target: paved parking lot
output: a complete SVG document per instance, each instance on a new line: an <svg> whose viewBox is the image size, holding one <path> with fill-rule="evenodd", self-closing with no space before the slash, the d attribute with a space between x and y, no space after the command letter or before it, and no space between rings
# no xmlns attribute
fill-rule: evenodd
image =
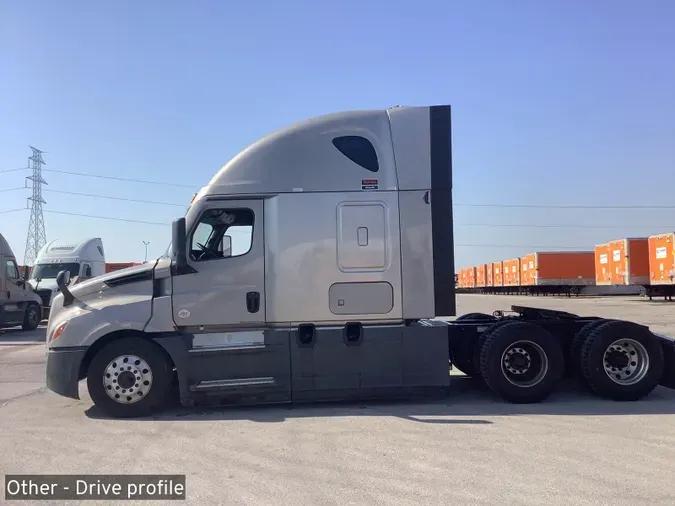
<svg viewBox="0 0 675 506"><path fill-rule="evenodd" d="M497 402L467 378L457 377L453 383L453 394L442 402L414 403L380 403L300 407L268 407L237 409L177 410L153 419L126 421L104 419L93 407L82 384L82 401L64 399L44 389L44 328L33 333L0 331L0 473L186 473L189 504L287 504L291 505L350 504L565 504L674 504L675 496L670 476L675 460L675 392L659 387L648 400L626 404L603 401L577 390L573 384L565 384L549 401L538 405L516 406ZM536 305L585 314L620 317L652 325L657 332L675 336L675 305L636 299L565 299L467 295L459 297L459 313L507 308L511 304Z"/></svg>

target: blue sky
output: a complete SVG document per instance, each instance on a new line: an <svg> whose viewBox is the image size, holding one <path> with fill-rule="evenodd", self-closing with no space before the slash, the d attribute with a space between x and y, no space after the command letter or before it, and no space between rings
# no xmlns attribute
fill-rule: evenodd
<svg viewBox="0 0 675 506"><path fill-rule="evenodd" d="M242 148L272 130L305 117L346 109L449 103L453 105L456 248L457 268L563 246L585 249L614 238L647 235L675 229L675 209L531 209L470 206L482 204L599 205L674 205L675 167L675 2L664 0L641 2L620 0L476 1L344 1L338 4L292 0L284 2L169 1L119 2L5 0L0 8L0 171L26 166L30 144L45 151L46 169L167 182L187 187L160 186L45 172L45 217L47 238L101 236L110 261L142 261L145 241L150 241L149 257L159 256L170 240L170 221L183 213L193 193ZM25 211L0 214L0 228L22 262L29 214ZM28 190L0 191L0 211L24 207ZM0 172L0 190L24 186L24 172ZM156 205L71 195L63 191L173 203ZM161 223L145 224L63 215L55 211Z"/></svg>

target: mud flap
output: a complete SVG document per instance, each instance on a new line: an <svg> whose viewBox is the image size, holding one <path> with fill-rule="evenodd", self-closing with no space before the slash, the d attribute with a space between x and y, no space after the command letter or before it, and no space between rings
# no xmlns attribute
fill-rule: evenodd
<svg viewBox="0 0 675 506"><path fill-rule="evenodd" d="M661 342L664 353L664 370L661 379L659 383L660 385L668 388L675 389L675 340L669 337L657 334L655 334Z"/></svg>

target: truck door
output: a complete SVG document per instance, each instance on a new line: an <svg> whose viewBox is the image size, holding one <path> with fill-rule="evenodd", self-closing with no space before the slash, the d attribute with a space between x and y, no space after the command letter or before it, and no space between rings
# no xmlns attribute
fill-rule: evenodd
<svg viewBox="0 0 675 506"><path fill-rule="evenodd" d="M21 323L23 320L23 307L21 303L25 301L25 289L20 284L21 280L18 267L14 259L5 257L4 256L3 261L4 279L5 277L3 299L5 300L4 309L2 317L3 323Z"/></svg>
<svg viewBox="0 0 675 506"><path fill-rule="evenodd" d="M179 331L190 336L186 384L191 391L208 395L219 392L287 402L291 396L289 330L267 328L265 312L265 262L263 200L238 200L212 202L202 212L196 226L186 231L188 263L196 272L174 274L172 278L173 295L172 308L174 322Z"/></svg>
<svg viewBox="0 0 675 506"><path fill-rule="evenodd" d="M197 224L187 231L188 263L196 272L175 275L172 281L173 291L173 318L177 327L191 327L198 326L236 329L258 328L265 323L265 295L264 291L265 275L263 220L263 200L258 200L212 201L202 212Z"/></svg>

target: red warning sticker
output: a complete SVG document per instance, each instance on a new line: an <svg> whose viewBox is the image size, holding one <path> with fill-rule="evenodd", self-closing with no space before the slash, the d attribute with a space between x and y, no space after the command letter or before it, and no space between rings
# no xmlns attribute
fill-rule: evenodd
<svg viewBox="0 0 675 506"><path fill-rule="evenodd" d="M362 181L362 190L375 190L379 189L379 184L377 179L365 179L363 180Z"/></svg>

